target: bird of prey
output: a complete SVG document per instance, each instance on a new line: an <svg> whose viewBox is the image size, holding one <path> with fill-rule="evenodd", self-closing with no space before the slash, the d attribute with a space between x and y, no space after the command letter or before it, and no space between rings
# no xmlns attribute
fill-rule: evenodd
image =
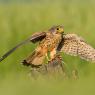
<svg viewBox="0 0 95 95"><path fill-rule="evenodd" d="M75 34L64 34L64 27L60 25L58 26L54 26L52 27L48 30L44 32L42 32L34 33L31 37L19 44L15 47L9 51L4 55L0 58L0 62L1 61L3 60L15 50L22 45L28 42L30 42L34 43L39 42L39 43L36 49L24 60L23 59L23 64L28 66L29 65L34 66L38 66L43 64L45 58L48 58L46 59L51 60L55 58L56 54L60 52L61 52L74 56L79 56L79 57L84 59L88 61L92 61L95 62L95 49L92 47L87 43L83 40L84 39ZM50 54L50 59L48 56L48 51ZM55 62L54 60L52 61ZM52 63L51 61L50 63Z"/></svg>
<svg viewBox="0 0 95 95"><path fill-rule="evenodd" d="M64 31L64 27L60 25L56 26L54 26L47 30L48 31L42 32L34 33L31 37L19 44L13 48L1 57L0 60L1 61L3 60L15 50L22 45L30 41L33 43L39 42L38 46L37 47L32 53L33 54L30 54L24 61L23 59L23 64L29 66L27 65L35 66L42 65L42 62L43 64L45 58L47 58L48 61L53 59L55 55L57 52L57 48L62 39ZM49 59L48 55L49 53L50 57Z"/></svg>

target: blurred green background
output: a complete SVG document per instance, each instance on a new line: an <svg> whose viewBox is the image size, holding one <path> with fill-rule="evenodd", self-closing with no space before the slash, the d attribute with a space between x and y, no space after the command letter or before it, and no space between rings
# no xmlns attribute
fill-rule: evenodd
<svg viewBox="0 0 95 95"><path fill-rule="evenodd" d="M95 47L95 1L93 0L0 0L0 56L4 55L3 54L14 46L28 37L34 32L42 31L47 29L53 25L60 25L60 24L64 25L65 31L65 33L75 33L81 36L90 44L94 47ZM37 46L32 44L27 44L21 48L16 51L0 64L0 95L95 95L95 64L89 64L92 62L87 62L77 57L73 57L63 54L63 58L67 66L66 68L69 73L74 69L77 69L79 74L79 79L77 80L67 79L69 80L58 79L60 78L54 79L46 79L40 78L36 80L34 80L29 76L28 75L30 69L29 67L25 67L20 64L23 59Z"/></svg>

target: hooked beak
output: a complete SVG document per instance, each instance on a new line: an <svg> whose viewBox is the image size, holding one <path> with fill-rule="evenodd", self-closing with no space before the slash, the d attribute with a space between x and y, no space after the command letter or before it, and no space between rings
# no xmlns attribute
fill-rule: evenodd
<svg viewBox="0 0 95 95"><path fill-rule="evenodd" d="M62 28L60 28L59 31L60 33L64 33L64 29Z"/></svg>

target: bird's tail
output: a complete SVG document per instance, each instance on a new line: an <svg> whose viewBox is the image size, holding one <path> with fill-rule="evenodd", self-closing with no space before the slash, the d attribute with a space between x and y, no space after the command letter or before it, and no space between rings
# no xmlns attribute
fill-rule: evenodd
<svg viewBox="0 0 95 95"><path fill-rule="evenodd" d="M41 55L41 54L35 51L31 54L24 60L23 61L22 63L24 64L22 65L31 66L29 65L34 66L42 65L44 61L45 57L45 55Z"/></svg>

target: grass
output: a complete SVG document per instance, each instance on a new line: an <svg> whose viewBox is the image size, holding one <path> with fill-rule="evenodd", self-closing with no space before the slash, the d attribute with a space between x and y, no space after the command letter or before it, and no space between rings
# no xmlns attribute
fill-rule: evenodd
<svg viewBox="0 0 95 95"><path fill-rule="evenodd" d="M94 47L95 47L95 42L94 44L95 36L95 4L94 6L95 2L94 0L65 0L51 0L53 1L47 0L42 0L38 1L34 1L29 3L7 3L9 4L4 3L0 3L0 56L1 56L7 51L18 43L30 36L33 32L39 31L43 31L47 29L53 25L56 25L63 24L65 29L65 33L75 33L82 36L86 41ZM73 57L66 55L63 54L64 61L68 64L67 65L66 67L69 73L73 68L77 68L80 76L79 80L74 81L76 80L68 79L70 80L51 79L51 80L40 78L36 80L34 80L30 77L28 75L30 68L25 67L20 64L20 62L37 46L32 44L28 44L19 49L11 55L5 60L0 64L0 94L5 95L27 95L25 94L32 95L45 95L52 95L82 95L94 95L95 93L94 89L95 83L94 85L95 75L95 64L89 64L92 62L87 62L77 57Z"/></svg>

